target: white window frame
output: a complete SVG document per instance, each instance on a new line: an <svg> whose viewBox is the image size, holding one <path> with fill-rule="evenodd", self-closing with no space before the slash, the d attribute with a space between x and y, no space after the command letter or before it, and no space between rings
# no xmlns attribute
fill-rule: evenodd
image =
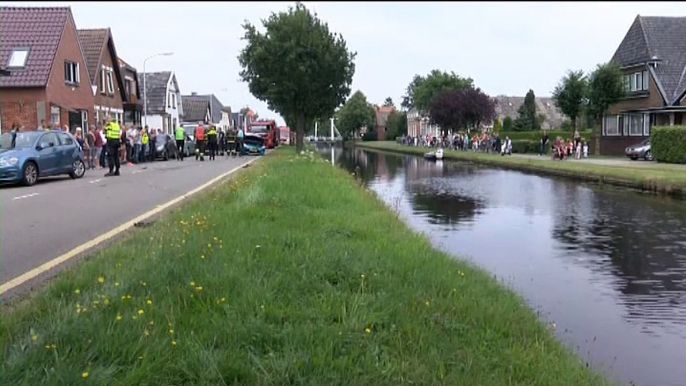
<svg viewBox="0 0 686 386"><path fill-rule="evenodd" d="M112 70L108 70L106 75L107 85L107 90L109 94L113 95L114 93L114 88L113 79L114 77L113 72Z"/></svg>
<svg viewBox="0 0 686 386"><path fill-rule="evenodd" d="M644 113L644 117L643 134L645 136L649 136L650 134L650 113Z"/></svg>
<svg viewBox="0 0 686 386"><path fill-rule="evenodd" d="M649 81L650 79L649 75L649 71L645 70L642 73L642 89L645 90L649 90Z"/></svg>
<svg viewBox="0 0 686 386"><path fill-rule="evenodd" d="M624 126L626 127L625 134L629 136L643 136L644 130L644 123L643 119L645 114L639 113L634 113L632 114L624 114ZM640 121L636 121L640 116Z"/></svg>
<svg viewBox="0 0 686 386"><path fill-rule="evenodd" d="M632 79L632 90L630 91L641 91L643 88L642 76L642 72L637 72L633 74Z"/></svg>
<svg viewBox="0 0 686 386"><path fill-rule="evenodd" d="M166 100L167 102L167 108L171 108L171 97L172 93L168 91Z"/></svg>
<svg viewBox="0 0 686 386"><path fill-rule="evenodd" d="M100 112L99 108L96 107L94 110L94 119L96 127L99 126L100 122L99 123L100 117L99 111Z"/></svg>
<svg viewBox="0 0 686 386"><path fill-rule="evenodd" d="M107 93L106 92L106 85L107 71L105 66L104 65L101 69L100 74L100 92L103 94Z"/></svg>
<svg viewBox="0 0 686 386"><path fill-rule="evenodd" d="M50 123L52 124L59 123L60 117L60 107L58 106L51 106L50 111Z"/></svg>
<svg viewBox="0 0 686 386"><path fill-rule="evenodd" d="M172 92L171 95L171 107L172 109L176 109L177 107L176 94Z"/></svg>
<svg viewBox="0 0 686 386"><path fill-rule="evenodd" d="M79 63L67 60L65 60L65 81L67 84L78 85L80 82L80 73Z"/></svg>
<svg viewBox="0 0 686 386"><path fill-rule="evenodd" d="M624 87L626 92L630 92L631 90L632 80L632 76L630 75L625 75L624 78Z"/></svg>
<svg viewBox="0 0 686 386"><path fill-rule="evenodd" d="M603 119L603 135L606 136L621 136L621 129L619 125L619 115L606 115ZM608 130L608 125L607 127L608 120L612 120L613 118L615 121L615 132L611 133Z"/></svg>
<svg viewBox="0 0 686 386"><path fill-rule="evenodd" d="M9 57L7 67L10 68L24 68L26 65L30 51L30 48L23 47L13 48Z"/></svg>

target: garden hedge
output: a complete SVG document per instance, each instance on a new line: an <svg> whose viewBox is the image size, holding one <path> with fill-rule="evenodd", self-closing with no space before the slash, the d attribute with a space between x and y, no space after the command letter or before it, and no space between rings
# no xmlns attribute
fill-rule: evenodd
<svg viewBox="0 0 686 386"><path fill-rule="evenodd" d="M651 151L655 160L659 162L672 163L686 163L686 126L656 126L651 129Z"/></svg>

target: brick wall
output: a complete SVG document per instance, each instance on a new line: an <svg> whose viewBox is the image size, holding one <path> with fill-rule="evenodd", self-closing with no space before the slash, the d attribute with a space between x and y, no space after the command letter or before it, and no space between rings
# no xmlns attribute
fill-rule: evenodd
<svg viewBox="0 0 686 386"><path fill-rule="evenodd" d="M62 33L62 37L57 50L47 85L48 119L50 115L50 103L60 106L60 123L63 125L68 123L68 109L88 111L88 117L89 123L93 123L94 119L93 115L94 101L90 79L85 62L79 46L76 29L73 20L70 16ZM71 61L79 64L79 75L80 81L78 85L70 85L65 82L65 61Z"/></svg>
<svg viewBox="0 0 686 386"><path fill-rule="evenodd" d="M47 110L45 100L45 89L39 88L28 89L16 88L3 88L0 92L0 111L2 132L8 132L13 124L23 126L27 129L34 129L39 125L38 112L38 108L41 107L42 115L45 119L49 119L49 113Z"/></svg>

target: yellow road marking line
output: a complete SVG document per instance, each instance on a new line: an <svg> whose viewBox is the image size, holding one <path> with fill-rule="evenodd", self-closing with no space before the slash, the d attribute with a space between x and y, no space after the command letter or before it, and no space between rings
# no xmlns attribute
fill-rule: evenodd
<svg viewBox="0 0 686 386"><path fill-rule="evenodd" d="M220 175L192 190L172 200L160 205L149 211L140 215L133 219L85 243L80 245L69 251L21 275L0 285L0 295L67 261L93 247L117 235L130 228L135 224L146 219L207 188L249 164L262 158L259 157L242 164L227 172Z"/></svg>

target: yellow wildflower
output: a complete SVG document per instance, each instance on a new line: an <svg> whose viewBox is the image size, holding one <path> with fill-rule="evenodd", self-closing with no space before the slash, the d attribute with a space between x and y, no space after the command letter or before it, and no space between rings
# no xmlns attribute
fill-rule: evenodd
<svg viewBox="0 0 686 386"><path fill-rule="evenodd" d="M201 255L200 257L201 259L205 259L205 255Z"/></svg>
<svg viewBox="0 0 686 386"><path fill-rule="evenodd" d="M429 306L430 304L430 303L428 300L425 302L426 306Z"/></svg>
<svg viewBox="0 0 686 386"><path fill-rule="evenodd" d="M31 340L34 342L36 342L38 338L38 335L36 334L32 334L31 336Z"/></svg>
<svg viewBox="0 0 686 386"><path fill-rule="evenodd" d="M171 341L172 346L174 346L178 343L174 340Z"/></svg>
<svg viewBox="0 0 686 386"><path fill-rule="evenodd" d="M202 291L203 287L202 286L198 286L194 288L198 291Z"/></svg>
<svg viewBox="0 0 686 386"><path fill-rule="evenodd" d="M148 299L146 302L147 305L152 305L152 300Z"/></svg>
<svg viewBox="0 0 686 386"><path fill-rule="evenodd" d="M144 314L144 310L143 309L139 309L138 312L139 316L140 315Z"/></svg>
<svg viewBox="0 0 686 386"><path fill-rule="evenodd" d="M365 331L365 333L369 334L370 332L371 334L371 329L370 328L366 328Z"/></svg>
<svg viewBox="0 0 686 386"><path fill-rule="evenodd" d="M361 274L361 278L364 279L365 277L365 275L363 274Z"/></svg>
<svg viewBox="0 0 686 386"><path fill-rule="evenodd" d="M118 313L116 317L116 320L119 321L123 318L122 317L121 314Z"/></svg>
<svg viewBox="0 0 686 386"><path fill-rule="evenodd" d="M115 286L119 286L121 284L119 282L115 282L114 284Z"/></svg>
<svg viewBox="0 0 686 386"><path fill-rule="evenodd" d="M173 329L169 329L169 333L172 334L174 333L174 330Z"/></svg>
<svg viewBox="0 0 686 386"><path fill-rule="evenodd" d="M103 276L99 276L98 278L98 282L102 284L103 282L104 284L105 278Z"/></svg>
<svg viewBox="0 0 686 386"><path fill-rule="evenodd" d="M190 284L191 286L195 287L195 285L196 285L194 281L191 281Z"/></svg>
<svg viewBox="0 0 686 386"><path fill-rule="evenodd" d="M78 289L77 289L73 292L76 294L80 294L80 290Z"/></svg>
<svg viewBox="0 0 686 386"><path fill-rule="evenodd" d="M82 371L82 378L84 379L88 378L89 374L89 372L88 371L84 371L83 373Z"/></svg>

